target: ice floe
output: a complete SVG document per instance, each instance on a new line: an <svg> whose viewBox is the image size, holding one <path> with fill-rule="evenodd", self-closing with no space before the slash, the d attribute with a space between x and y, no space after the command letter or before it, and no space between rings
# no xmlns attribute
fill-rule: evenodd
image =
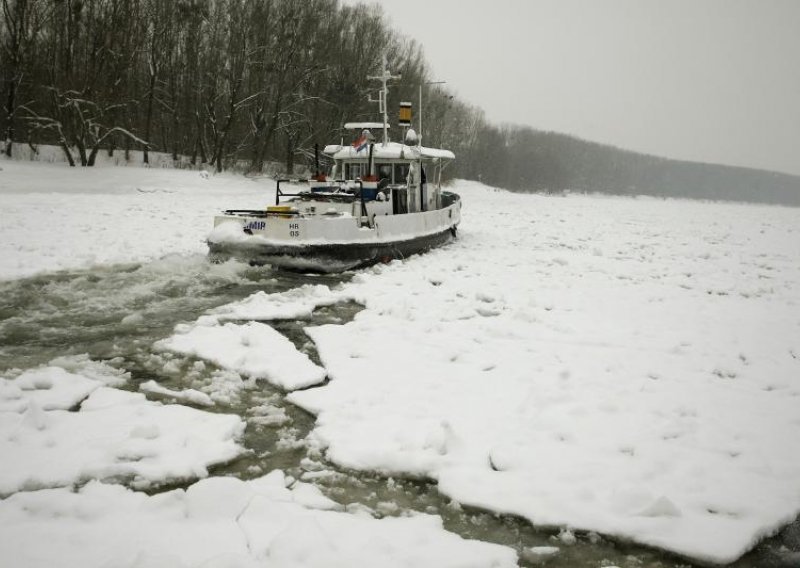
<svg viewBox="0 0 800 568"><path fill-rule="evenodd" d="M343 300L342 295L332 291L328 286L306 284L281 293L268 293L260 291L239 302L228 304L211 311L211 318L221 321L230 320L243 320L250 321L257 320L310 319L314 309L321 306L332 305ZM210 321L204 318L200 321Z"/></svg>
<svg viewBox="0 0 800 568"><path fill-rule="evenodd" d="M27 371L12 379L0 378L0 453L3 457L3 466L0 470L0 496L23 490L79 484L92 479L126 481L141 488L163 483L206 477L210 465L230 461L243 453L245 449L236 442L243 434L245 423L236 415L212 414L179 405L164 405L146 400L144 395L107 387L102 381L71 373L60 367L51 366Z"/></svg>
<svg viewBox="0 0 800 568"><path fill-rule="evenodd" d="M155 380L151 380L140 384L139 389L143 392L160 395L180 401L200 406L213 406L215 401L207 394L194 389L186 389L179 391L169 389L160 385Z"/></svg>
<svg viewBox="0 0 800 568"><path fill-rule="evenodd" d="M133 568L211 566L246 568L266 565L276 568L348 568L356 566L455 568L503 568L516 566L516 554L512 548L465 539L444 530L439 517L424 515L380 519L343 512L314 487L297 481L289 489L283 473L277 470L264 477L249 481L220 477L202 480L187 488L150 496L115 485L91 482L76 491L57 489L18 493L0 502L0 558L12 559L16 567L64 566Z"/></svg>
<svg viewBox="0 0 800 568"><path fill-rule="evenodd" d="M287 390L302 388L322 382L326 378L325 370L312 362L308 356L298 351L287 338L268 325L256 321L243 324L226 323L222 325L205 324L184 324L178 327L174 335L157 343L155 348L196 356L253 378L262 378L274 385Z"/></svg>

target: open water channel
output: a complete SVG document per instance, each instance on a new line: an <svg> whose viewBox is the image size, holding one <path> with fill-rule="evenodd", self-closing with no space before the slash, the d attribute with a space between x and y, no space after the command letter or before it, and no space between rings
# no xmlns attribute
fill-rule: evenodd
<svg viewBox="0 0 800 568"><path fill-rule="evenodd" d="M59 357L83 354L131 373L127 388L136 391L142 382L153 380L170 389L199 388L225 376L213 366L188 357L166 354L153 349L153 343L170 335L176 324L192 322L209 309L244 298L257 291L282 292L307 283L334 285L349 279L349 275L327 276L301 275L233 263L209 264L204 257L170 257L150 263L121 265L52 274L0 283L0 377L6 369L36 367ZM319 451L303 441L314 425L314 417L285 401L283 392L263 382L251 382L211 408L213 412L237 413L248 422L243 444L253 451L236 462L215 468L211 474L252 478L279 467L295 478L315 483L325 494L353 510L368 510L376 516L400 515L413 510L441 515L447 529L463 536L508 545L522 552L525 547L557 546L560 552L545 559L522 556L521 566L576 567L691 567L693 563L658 551L609 540L594 534L560 535L556 529L534 527L524 520L461 507L438 493L435 483L343 470L326 461ZM800 524L798 520L730 567L735 568L784 568L800 566ZM306 326L327 323L344 324L362 308L350 302L316 310L311 321L269 322L319 364L314 347L302 329ZM175 402L159 395L147 395L167 403Z"/></svg>

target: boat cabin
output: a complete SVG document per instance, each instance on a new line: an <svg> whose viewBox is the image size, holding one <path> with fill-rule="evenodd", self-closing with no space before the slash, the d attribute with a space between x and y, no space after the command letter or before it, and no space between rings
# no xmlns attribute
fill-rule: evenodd
<svg viewBox="0 0 800 568"><path fill-rule="evenodd" d="M455 156L449 151L418 146L415 131L408 130L404 143L388 142L370 144L332 145L325 147L324 153L333 159L334 165L329 176L323 182L320 178L311 188L312 192L330 191L332 179L337 185L344 185L359 195L363 194L365 201L384 201L389 203L392 214L412 213L435 210L442 208L441 191L441 175L444 168ZM366 129L362 131L361 139L370 138L371 134Z"/></svg>

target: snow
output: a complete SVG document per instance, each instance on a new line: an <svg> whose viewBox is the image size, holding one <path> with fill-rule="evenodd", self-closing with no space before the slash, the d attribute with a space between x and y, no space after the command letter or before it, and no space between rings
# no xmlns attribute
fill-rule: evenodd
<svg viewBox="0 0 800 568"><path fill-rule="evenodd" d="M213 406L215 401L207 394L194 389L186 389L179 391L166 388L160 385L155 380L150 380L140 384L139 389L143 392L160 395L199 406Z"/></svg>
<svg viewBox="0 0 800 568"><path fill-rule="evenodd" d="M268 294L262 291L257 292L240 302L231 303L211 311L215 318L211 321L237 320L273 320L310 319L313 311L317 307L329 305L342 301L341 295L333 292L327 286L306 284L285 292Z"/></svg>
<svg viewBox="0 0 800 568"><path fill-rule="evenodd" d="M113 263L151 260L173 253L207 253L205 241L214 215L234 203L244 208L260 208L274 201L274 183L267 179L251 179L231 174L200 176L202 172L156 168L97 167L93 168L70 168L63 165L3 160L0 175L0 279L20 278L44 272Z"/></svg>
<svg viewBox="0 0 800 568"><path fill-rule="evenodd" d="M66 488L18 493L0 502L0 557L14 560L14 566L41 567L68 565L88 568L114 565L123 568L208 566L296 568L370 566L401 567L405 566L479 568L516 566L514 550L497 545L465 540L442 529L440 518L424 515L380 520L337 511L337 505L323 496L317 488L298 482L288 489L282 472L276 471L264 477L247 482L223 477L201 480L188 488L150 496L117 486L92 481L74 493Z"/></svg>
<svg viewBox="0 0 800 568"><path fill-rule="evenodd" d="M395 142L390 142L385 145L378 143L373 146L374 160L387 159L415 158L420 155L425 159L438 160L452 160L456 157L451 151L437 148L432 148L407 145ZM324 148L323 152L336 160L349 159L367 159L368 153L363 151L359 153L356 148L351 145L342 146L340 145L329 145Z"/></svg>
<svg viewBox="0 0 800 568"><path fill-rule="evenodd" d="M58 367L52 367L29 371L14 380L0 379L0 411L17 413L21 414L27 411L29 407L35 406L43 410L52 410L56 409L67 410L78 404L102 384L96 381L70 373Z"/></svg>
<svg viewBox="0 0 800 568"><path fill-rule="evenodd" d="M539 546L535 547L527 547L522 550L521 554L521 558L533 564L541 564L545 563L547 559L556 555L561 551L558 547L546 546Z"/></svg>
<svg viewBox="0 0 800 568"><path fill-rule="evenodd" d="M197 356L251 377L265 379L274 385L287 390L297 389L320 383L326 378L325 370L316 365L304 354L298 351L287 338L266 324L255 322L242 324L226 323L222 325L210 325L206 322L190 325L182 324L178 326L176 334L156 344L156 348Z"/></svg>
<svg viewBox="0 0 800 568"><path fill-rule="evenodd" d="M230 461L245 451L236 441L243 435L245 424L239 416L207 413L179 405L163 405L145 400L143 395L106 387L103 381L72 373L60 367L49 366L26 371L13 379L0 378L0 453L3 457L3 466L0 470L0 495L39 488L75 485L91 479L110 480L128 480L137 487L143 488L174 481L205 477L209 465ZM110 372L108 381L115 382L119 376Z"/></svg>
<svg viewBox="0 0 800 568"><path fill-rule="evenodd" d="M313 436L326 449L326 457L345 467L433 478L442 492L462 503L527 518L537 525L566 526L630 539L709 562L730 562L800 513L800 250L796 233L800 211L789 208L576 196L565 199L509 194L462 182L457 189L467 204L459 242L424 256L362 272L342 292L368 306L349 324L308 329L332 381L323 387L289 394L289 400L318 415Z"/></svg>
<svg viewBox="0 0 800 568"><path fill-rule="evenodd" d="M425 255L358 272L349 283L331 290L312 286L288 296L259 294L181 327L159 347L193 355L292 391L332 379L323 386L289 393L289 400L317 414L312 439L334 463L354 469L429 477L456 502L523 517L540 526L590 531L662 548L706 562L729 563L798 516L800 501L800 210L783 207L576 195L565 197L512 194L473 183L455 184L465 203L457 242ZM234 497L264 490L245 485L223 489L210 479L192 485L232 492L216 518L182 524L189 491L149 497L120 487L91 482L74 494L65 488L17 493L0 502L0 556L40 553L48 566L67 548L79 564L100 565L116 545L127 565L194 565L217 553L220 565L262 561L267 550L275 565L313 565L328 553L331 565L409 565L452 544L440 565L463 554L476 565L514 564L507 548L484 557L442 529L438 518L421 516L378 521L341 512L295 509L290 499L256 498L237 525ZM168 253L203 254L213 212L228 207L260 207L269 202L267 185L242 178L153 169L85 170L4 161L0 181L0 278L17 278L55 269L154 259ZM160 446L164 436L217 436L214 442L235 452L235 423L214 424L215 415L177 405L163 406L99 383L75 412L69 412L92 385L63 373L92 377L57 364L63 371L27 370L0 381L0 442L2 493L116 476L118 467L146 482L166 474L201 478L211 457L196 460L208 442L176 455L177 439ZM366 305L350 324L307 327L325 369L315 366L270 326L241 319L301 319L338 298ZM47 467L5 467L6 455L46 456ZM95 521L59 522L66 502L75 511L95 511ZM143 516L125 525L124 510L135 505ZM47 534L52 547L32 547ZM104 543L98 549L66 543ZM80 439L106 442L93 449ZM265 408L266 420L282 418ZM268 543L258 535L281 534ZM227 373L219 382L237 382Z"/></svg>

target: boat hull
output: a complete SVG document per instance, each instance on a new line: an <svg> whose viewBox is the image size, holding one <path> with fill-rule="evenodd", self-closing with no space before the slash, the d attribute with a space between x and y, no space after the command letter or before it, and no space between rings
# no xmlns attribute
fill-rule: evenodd
<svg viewBox="0 0 800 568"><path fill-rule="evenodd" d="M255 243L248 245L229 243L209 243L209 255L212 261L222 261L233 258L255 265L270 265L290 270L328 273L339 272L394 260L401 260L413 255L423 253L449 242L456 237L456 227L452 226L435 233L423 236L386 242L377 242L320 244L320 243L302 245Z"/></svg>

